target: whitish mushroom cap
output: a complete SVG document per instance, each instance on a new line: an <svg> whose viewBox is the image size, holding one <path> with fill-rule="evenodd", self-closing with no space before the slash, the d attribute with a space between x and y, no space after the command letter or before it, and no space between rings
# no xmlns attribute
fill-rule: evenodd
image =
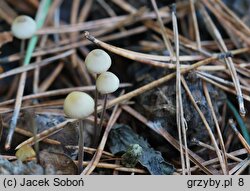
<svg viewBox="0 0 250 191"><path fill-rule="evenodd" d="M119 81L118 77L114 74L110 72L102 72L104 73L100 74L96 81L96 85L98 92L100 92L102 94L106 94L114 92L118 89L120 81L119 83Z"/></svg>
<svg viewBox="0 0 250 191"><path fill-rule="evenodd" d="M110 68L111 64L111 59L109 55L104 51L100 49L94 49L88 54L85 60L87 70L91 73L101 74L101 73L105 72Z"/></svg>
<svg viewBox="0 0 250 191"><path fill-rule="evenodd" d="M16 17L12 24L11 29L12 32L15 37L21 39L28 39L32 37L36 31L37 25L36 27L36 23L31 17L24 15Z"/></svg>
<svg viewBox="0 0 250 191"><path fill-rule="evenodd" d="M83 92L79 92L75 91L68 94L64 102L64 113L69 117L75 119L83 119L87 117L94 112L94 101L92 97L87 94Z"/></svg>

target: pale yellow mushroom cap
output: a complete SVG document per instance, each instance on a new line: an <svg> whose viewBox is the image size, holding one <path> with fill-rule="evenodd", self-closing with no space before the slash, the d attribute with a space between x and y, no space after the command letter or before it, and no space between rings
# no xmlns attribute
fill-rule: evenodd
<svg viewBox="0 0 250 191"><path fill-rule="evenodd" d="M69 117L75 119L83 119L87 117L94 112L94 101L92 97L87 94L83 92L79 92L75 91L68 94L64 102L64 113Z"/></svg>
<svg viewBox="0 0 250 191"><path fill-rule="evenodd" d="M101 74L101 73L105 72L110 68L111 64L111 59L109 55L104 51L100 49L94 49L88 54L85 60L87 70L91 73Z"/></svg>
<svg viewBox="0 0 250 191"><path fill-rule="evenodd" d="M16 17L12 24L11 29L12 32L15 37L21 39L28 39L32 37L35 33L37 28L36 23L31 17L25 15L21 15L21 16Z"/></svg>
<svg viewBox="0 0 250 191"><path fill-rule="evenodd" d="M106 94L111 93L117 90L119 86L119 82L120 84L118 77L114 74L110 72L102 72L104 73L100 74L96 81L96 85L98 92L100 92L102 94Z"/></svg>

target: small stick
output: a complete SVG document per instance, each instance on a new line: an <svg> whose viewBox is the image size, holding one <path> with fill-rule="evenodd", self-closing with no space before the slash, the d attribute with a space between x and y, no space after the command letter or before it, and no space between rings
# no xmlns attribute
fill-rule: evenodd
<svg viewBox="0 0 250 191"><path fill-rule="evenodd" d="M241 116L245 117L246 110L245 112L244 102L242 94L242 90L241 90L238 76L233 62L231 58L229 57L230 58L225 58L225 62L230 72L235 88L237 94L239 109ZM220 50L224 52L228 52L228 50L219 31L215 25L211 18L208 14L203 5L200 4L200 10L203 17L207 26L207 28L210 33L213 37L218 43Z"/></svg>
<svg viewBox="0 0 250 191"><path fill-rule="evenodd" d="M34 71L33 87L33 93L38 93L38 92L39 88L38 90L40 75L40 68L41 67L37 66ZM48 37L49 36L45 35L43 36L42 36L39 46L39 48L43 48L45 45L48 38ZM36 63L40 62L42 61L42 57L41 56L37 56L39 57L36 57Z"/></svg>
<svg viewBox="0 0 250 191"><path fill-rule="evenodd" d="M210 150L215 151L215 148L210 145L209 145L198 140L194 138L192 141L193 143L199 146L206 148ZM243 160L235 156L228 153L225 153L227 157L237 162L241 162ZM223 152L222 150L219 151Z"/></svg>
<svg viewBox="0 0 250 191"><path fill-rule="evenodd" d="M91 154L93 155L97 150L97 149L89 147L84 146L84 152L87 153ZM114 155L113 154L106 151L103 151L103 155L106 155L102 157L109 158L113 158L116 156ZM68 145L64 147L67 147L65 148L72 149L79 149L79 147L74 145Z"/></svg>
<svg viewBox="0 0 250 191"><path fill-rule="evenodd" d="M38 89L38 92L43 92L45 91L51 86L62 70L64 66L64 63L62 62L60 62L49 76L42 82L41 83L41 84Z"/></svg>
<svg viewBox="0 0 250 191"><path fill-rule="evenodd" d="M228 175L228 168L226 152L224 143L223 139L219 125L219 123L214 110L213 107L209 92L205 81L203 81L203 88L206 99L209 107L211 111L212 115L215 125L219 139L219 141L222 151L222 156L224 160L224 166L223 164L222 169L224 173L224 174Z"/></svg>
<svg viewBox="0 0 250 191"><path fill-rule="evenodd" d="M198 74L200 78L216 86L225 91L236 95L237 94L235 90L233 89L220 84L204 76ZM249 96L245 94L243 94L243 98L248 101L250 102L250 96Z"/></svg>
<svg viewBox="0 0 250 191"><path fill-rule="evenodd" d="M112 127L113 126L120 115L122 111L119 107L118 109L118 103L114 108L110 117L107 125L100 143L97 149L95 154L88 165L84 170L82 173L83 174L89 174L94 170L96 166L99 162L101 158L103 152L107 139L109 133ZM120 95L121 95L125 92L123 90Z"/></svg>
<svg viewBox="0 0 250 191"><path fill-rule="evenodd" d="M197 45L197 49L200 50L201 50L201 43L199 29L196 15L195 11L194 0L189 0L190 4L191 11L192 15L191 13L192 16L194 27L196 41Z"/></svg>
<svg viewBox="0 0 250 191"><path fill-rule="evenodd" d="M80 86L82 87L78 87L66 88L60 89L48 91L35 94L28 95L23 97L23 101L32 99L48 97L61 95L65 95L73 91L94 91L95 87L96 86ZM14 103L15 99L11 99L0 103L0 106L2 106ZM130 85L132 84L125 83L121 83L119 87L120 88L124 88L132 86Z"/></svg>
<svg viewBox="0 0 250 191"><path fill-rule="evenodd" d="M240 175L248 166L249 168L250 162L249 158L248 158L244 160L246 161L243 162L243 164L237 171L234 175Z"/></svg>
<svg viewBox="0 0 250 191"><path fill-rule="evenodd" d="M122 108L127 112L140 121L144 124L149 128L159 134L171 144L172 146L178 150L180 149L179 142L167 132L164 128L159 125L154 125L154 123L150 121L139 113L130 107L128 106L123 105ZM198 166L202 170L207 174L219 174L219 173L216 169L210 168L208 166L208 168L202 165L205 161L195 153L188 149L188 153L191 161ZM182 149L185 149L184 145L183 147L182 145Z"/></svg>
<svg viewBox="0 0 250 191"><path fill-rule="evenodd" d="M236 156L242 155L247 153L246 149L241 149L236 151L234 151L227 154L237 157ZM215 163L218 162L218 158L215 158L208 160L202 163L202 165L207 166ZM195 171L198 167L199 168L197 165L193 167L192 166L191 171Z"/></svg>
<svg viewBox="0 0 250 191"><path fill-rule="evenodd" d="M229 15L236 21L237 21L238 24L242 26L241 27L245 29L248 33L249 36L250 34L250 30L248 26L235 14L232 10L230 10L224 2L219 0L216 0L216 1L228 14Z"/></svg>
<svg viewBox="0 0 250 191"><path fill-rule="evenodd" d="M190 161L188 153L187 141L186 134L186 130L184 114L182 101L181 84L181 79L180 81L181 76L180 71L179 52L179 37L176 14L176 8L174 3L172 6L172 17L174 36L175 47L176 65L176 116L178 132L179 138L180 148L182 167L182 172L184 176L186 174L185 170L189 176L191 174L190 169ZM185 162L184 159L184 155L182 147L182 136L184 140L185 152Z"/></svg>
<svg viewBox="0 0 250 191"><path fill-rule="evenodd" d="M212 131L206 119L206 118L200 109L195 100L186 82L184 78L182 76L181 80L183 85L185 89L187 94L196 110L201 118L202 121L205 126L210 138L213 145L216 151L216 153L218 157L221 167L223 170L223 166L224 164L223 159L218 146L216 142L216 140Z"/></svg>
<svg viewBox="0 0 250 191"><path fill-rule="evenodd" d="M118 171L129 172L133 172L137 173L146 174L147 172L145 170L136 168L127 168L120 165L113 164L107 163L101 163L101 162L95 165L97 166L95 167L100 168L113 169ZM90 166L88 165L92 162L83 162L83 166ZM76 162L77 164L77 161Z"/></svg>
<svg viewBox="0 0 250 191"><path fill-rule="evenodd" d="M0 79L7 77L23 72L23 73L34 69L38 67L42 67L49 64L54 61L57 60L64 58L74 53L74 50L70 50L65 52L64 52L55 56L53 56L49 58L45 59L40 62L37 62L31 63L28 65L24 65L8 71L1 74L0 75Z"/></svg>
<svg viewBox="0 0 250 191"><path fill-rule="evenodd" d="M167 49L169 52L171 59L172 60L173 55L174 57L174 53L171 43L167 34L165 31L165 27L159 12L157 5L155 0L151 0L151 2L152 4L157 17L157 19L159 23L161 31L161 34L164 41L165 46L166 44Z"/></svg>
<svg viewBox="0 0 250 191"><path fill-rule="evenodd" d="M115 122L118 118L120 115L122 110L119 107L118 109L118 105L117 104L113 111L109 121L106 128L100 144L99 145L96 152L94 156L90 162L90 164L86 167L82 173L82 174L89 175L95 168L98 164L102 155L102 152L105 146L109 133Z"/></svg>
<svg viewBox="0 0 250 191"><path fill-rule="evenodd" d="M239 139L242 144L246 149L248 152L249 155L250 153L250 147L245 139L241 134L236 127L236 126L233 120L231 119L229 119L229 124L230 126L233 130Z"/></svg>
<svg viewBox="0 0 250 191"><path fill-rule="evenodd" d="M10 149L11 145L11 143L13 136L17 123L18 118L21 106L22 99L25 85L26 77L27 77L27 73L25 72L24 71L21 75L19 83L19 86L17 92L13 115L11 119L9 131L6 140L5 145L5 149L8 150ZM25 50L25 40L22 40L21 43L20 53L23 55Z"/></svg>
<svg viewBox="0 0 250 191"><path fill-rule="evenodd" d="M234 87L234 86L233 82L226 80L217 76L215 76L209 73L198 71L195 72L198 74L199 77L201 75L211 79L215 81L219 82L225 85L227 85L233 87ZM242 85L240 86L242 90L244 90L250 92L250 88Z"/></svg>
<svg viewBox="0 0 250 191"><path fill-rule="evenodd" d="M236 166L229 171L229 175L233 175L234 174L235 175L239 175L242 171L243 170L247 167L249 166L249 162L250 162L249 158L246 158L246 159L237 164Z"/></svg>
<svg viewBox="0 0 250 191"><path fill-rule="evenodd" d="M29 131L22 129L18 127L16 127L15 130L15 132L28 137L33 137L33 133ZM62 144L58 141L52 139L46 138L40 141L43 141L45 143L54 145L58 145ZM5 128L9 128L9 126L5 123L3 123L3 127Z"/></svg>
<svg viewBox="0 0 250 191"><path fill-rule="evenodd" d="M107 103L107 108L110 108L119 103L125 102L126 101L145 92L150 90L174 78L176 74L175 72L170 74L169 74L159 79L154 81L139 88L128 93L118 97L112 100ZM183 74L195 69L200 66L207 64L215 60L220 59L216 56L212 56L214 57L211 57L195 63L188 68L182 69L179 71ZM55 126L56 129L60 130L67 123L77 121L74 119L69 119L71 120L67 120ZM231 50L232 54L239 54L243 52L248 51L248 49L237 49L239 50L232 51ZM28 140L19 145L18 148L22 145L25 144L29 143L33 141L33 139L29 139L31 140ZM98 107L98 112L101 111L102 107ZM50 132L48 131L47 131L42 134L46 136L47 136L47 132ZM95 87L92 87L92 91L94 88ZM64 90L62 93L65 94Z"/></svg>

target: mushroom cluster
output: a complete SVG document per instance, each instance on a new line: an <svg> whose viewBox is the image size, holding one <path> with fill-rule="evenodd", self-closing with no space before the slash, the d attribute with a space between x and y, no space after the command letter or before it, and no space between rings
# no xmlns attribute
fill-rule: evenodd
<svg viewBox="0 0 250 191"><path fill-rule="evenodd" d="M95 131L94 146L98 146L97 145L101 130L105 112L106 110L107 99L107 95L114 92L118 89L119 85L119 79L116 75L111 72L108 72L109 67L110 69L111 63L111 59L109 55L103 50L99 49L93 49L87 56L85 60L87 70L91 73L95 74L96 76L96 80L95 101L95 112L94 110L95 116ZM99 93L105 96L104 97L103 109L101 113L101 119L98 127L97 124L97 107L98 93Z"/></svg>
<svg viewBox="0 0 250 191"><path fill-rule="evenodd" d="M78 92L76 91L69 93L64 102L64 111L65 115L71 118L79 120L79 142L78 147L79 145L78 158L78 169L80 174L82 171L83 153L84 155L83 147L84 149L83 133L84 127L84 119L86 118L94 112L95 114L95 124L97 124L97 99L98 93L104 95L104 102L102 111L101 115L101 119L98 128L96 125L95 128L96 132L95 136L98 140L102 125L106 108L107 100L107 95L117 90L119 86L119 81L118 77L114 74L107 71L111 65L111 59L109 55L104 51L100 49L95 49L88 54L85 60L87 70L91 73L96 75L96 91L95 102L91 96L83 92Z"/></svg>

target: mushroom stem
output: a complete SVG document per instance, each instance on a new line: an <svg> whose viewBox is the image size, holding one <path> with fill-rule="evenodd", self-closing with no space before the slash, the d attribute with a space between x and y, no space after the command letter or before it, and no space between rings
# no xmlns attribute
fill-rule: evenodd
<svg viewBox="0 0 250 191"><path fill-rule="evenodd" d="M95 86L95 96L94 100L95 104L94 111L94 130L95 128L94 137L93 146L96 147L98 143L99 133L100 135L100 130L98 126L97 125L97 112L98 98L99 92L98 94L97 86ZM95 78L96 76L95 82L97 78L98 78L99 74L96 74Z"/></svg>
<svg viewBox="0 0 250 191"><path fill-rule="evenodd" d="M20 51L20 55L21 53L22 58L24 58L25 48L25 39L22 39L21 42ZM20 61L23 62L23 60Z"/></svg>
<svg viewBox="0 0 250 191"><path fill-rule="evenodd" d="M98 128L99 130L99 135L100 133L102 128L103 120L104 122L104 117L106 110L107 102L107 98L108 94L105 94L104 97L103 109L101 115L100 123Z"/></svg>
<svg viewBox="0 0 250 191"><path fill-rule="evenodd" d="M83 170L83 166L84 154L84 137L83 139L84 133L84 122L83 120L79 120L79 140L78 147L79 145L78 156L78 172L80 175Z"/></svg>

